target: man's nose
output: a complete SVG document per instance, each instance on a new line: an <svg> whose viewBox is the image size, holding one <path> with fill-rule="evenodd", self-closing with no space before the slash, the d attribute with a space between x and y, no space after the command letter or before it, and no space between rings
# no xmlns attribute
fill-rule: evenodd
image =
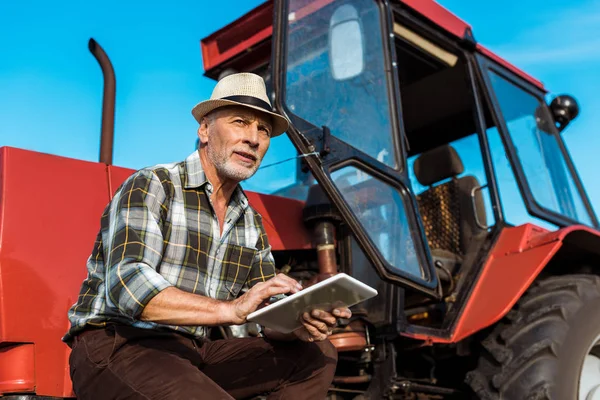
<svg viewBox="0 0 600 400"><path fill-rule="evenodd" d="M251 146L252 147L257 147L259 144L259 133L258 124L256 123L252 123L250 124L249 124L246 130L246 134L244 140L244 142Z"/></svg>

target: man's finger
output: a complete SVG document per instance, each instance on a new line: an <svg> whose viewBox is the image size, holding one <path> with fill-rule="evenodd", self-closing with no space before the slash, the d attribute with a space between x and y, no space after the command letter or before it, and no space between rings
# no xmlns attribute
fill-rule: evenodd
<svg viewBox="0 0 600 400"><path fill-rule="evenodd" d="M259 290L261 291L250 291L246 294L253 305L257 307L262 303L266 301L273 296L289 293L290 292L289 287L285 286L272 286Z"/></svg>
<svg viewBox="0 0 600 400"><path fill-rule="evenodd" d="M295 293L301 290L302 286L298 282L291 278L283 274L279 274L276 276L266 281L262 285L262 287L277 286L286 286L290 288L290 292Z"/></svg>
<svg viewBox="0 0 600 400"><path fill-rule="evenodd" d="M345 307L341 307L333 310L333 315L338 318L347 318L345 319L351 318L352 314L352 313L349 308Z"/></svg>
<svg viewBox="0 0 600 400"><path fill-rule="evenodd" d="M303 315L304 325L307 326L309 325L315 328L322 334L330 334L330 332L331 328L325 323L317 319L311 317L309 313L305 312Z"/></svg>
<svg viewBox="0 0 600 400"><path fill-rule="evenodd" d="M276 283L275 284L265 285L261 285L257 284L241 297L248 305L248 313L252 312L266 300L267 300L271 297L276 295L289 293L291 291L289 286Z"/></svg>
<svg viewBox="0 0 600 400"><path fill-rule="evenodd" d="M275 276L272 280L275 280L284 282L298 289L298 290L302 290L302 288L301 284L294 279L284 274L280 273Z"/></svg>
<svg viewBox="0 0 600 400"><path fill-rule="evenodd" d="M288 283L279 280L275 281L269 281L265 282L260 286L256 285L250 290L262 299L267 299L273 295L291 293L295 293L299 291L296 287Z"/></svg>
<svg viewBox="0 0 600 400"><path fill-rule="evenodd" d="M314 326L305 321L302 321L304 327L306 331L314 341L321 341L326 339L328 335L327 334L322 332Z"/></svg>
<svg viewBox="0 0 600 400"><path fill-rule="evenodd" d="M271 286L261 293L262 297L263 295L265 300L273 296L281 294L286 294L291 292L290 287L288 286L283 285L281 286Z"/></svg>
<svg viewBox="0 0 600 400"><path fill-rule="evenodd" d="M316 309L315 309L311 311L311 316L316 319L321 321L328 325L330 327L335 327L337 324L337 319L330 313L322 310Z"/></svg>

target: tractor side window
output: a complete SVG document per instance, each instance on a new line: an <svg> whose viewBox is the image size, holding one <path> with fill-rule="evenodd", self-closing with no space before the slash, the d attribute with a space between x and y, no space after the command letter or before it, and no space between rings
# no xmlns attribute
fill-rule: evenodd
<svg viewBox="0 0 600 400"><path fill-rule="evenodd" d="M492 206L487 186L487 180L478 135L474 133L470 135L454 141L449 144L456 152L464 167L464 171L456 176L456 178L471 176L476 179L482 189L480 189L483 193L483 207L486 209L482 216L481 224L485 226L493 226L495 223ZM430 186L424 185L418 180L414 170L414 164L421 154L411 156L408 160L409 175L414 193L418 196L429 190Z"/></svg>
<svg viewBox="0 0 600 400"><path fill-rule="evenodd" d="M591 219L577 190L558 142L558 136L548 109L544 102L533 95L519 88L494 72L489 71L490 79L502 112L510 138L514 146L535 201L542 207L591 226Z"/></svg>
<svg viewBox="0 0 600 400"><path fill-rule="evenodd" d="M487 130L487 136L499 193L505 221L509 224L517 226L527 223L532 223L543 228L553 231L557 229L557 226L543 220L530 215L520 192L516 178L512 169L499 132L495 126L490 126Z"/></svg>
<svg viewBox="0 0 600 400"><path fill-rule="evenodd" d="M375 245L388 263L403 272L414 276L423 277L423 272L420 266L410 230L411 228L401 195L397 190L366 172L352 166L346 166L330 174L344 198L369 235Z"/></svg>

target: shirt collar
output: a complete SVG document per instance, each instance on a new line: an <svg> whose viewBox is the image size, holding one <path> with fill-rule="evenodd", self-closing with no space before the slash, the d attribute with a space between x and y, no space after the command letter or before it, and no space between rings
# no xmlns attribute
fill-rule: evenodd
<svg viewBox="0 0 600 400"><path fill-rule="evenodd" d="M210 186L209 190L212 194L212 187L203 170L202 165L198 151L195 151L187 157L184 163L185 165L185 183L184 187L187 189L198 188L208 183ZM232 199L245 210L248 206L248 200L239 183L232 194Z"/></svg>
<svg viewBox="0 0 600 400"><path fill-rule="evenodd" d="M188 156L185 160L185 188L188 189L193 188L197 188L203 185L208 181L205 174L203 170L198 150L194 152Z"/></svg>

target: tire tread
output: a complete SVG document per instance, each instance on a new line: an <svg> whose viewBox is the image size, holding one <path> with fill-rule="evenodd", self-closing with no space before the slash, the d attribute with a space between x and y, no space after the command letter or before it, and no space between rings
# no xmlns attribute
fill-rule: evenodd
<svg viewBox="0 0 600 400"><path fill-rule="evenodd" d="M563 400L552 397L554 382L549 373L533 373L537 371L554 371L557 367L559 350L565 333L569 328L569 319L590 299L600 299L600 278L593 275L566 275L551 277L535 282L508 314L498 323L481 343L481 351L477 368L467 374L466 381L478 398L485 400L500 400L521 398L528 400ZM543 335L549 328L554 334L550 337Z"/></svg>

